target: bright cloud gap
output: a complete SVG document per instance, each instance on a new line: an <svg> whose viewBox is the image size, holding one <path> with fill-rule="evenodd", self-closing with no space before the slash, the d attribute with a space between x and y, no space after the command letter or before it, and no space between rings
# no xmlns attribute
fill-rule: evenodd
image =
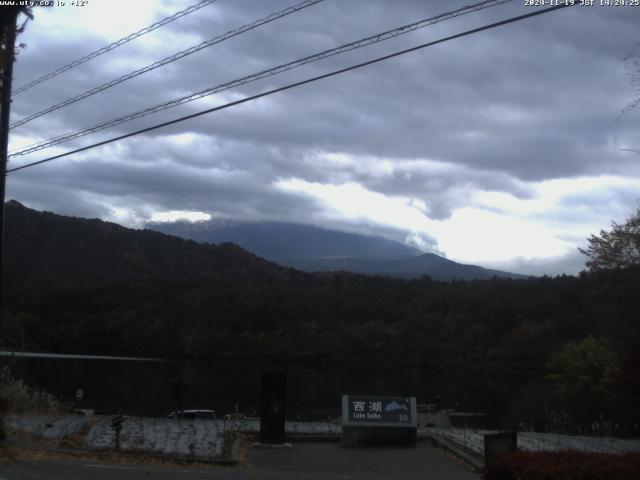
<svg viewBox="0 0 640 480"><path fill-rule="evenodd" d="M208 221L211 219L211 215L205 212L191 211L172 210L170 211L154 212L149 220L152 222L164 222L187 221L191 222Z"/></svg>

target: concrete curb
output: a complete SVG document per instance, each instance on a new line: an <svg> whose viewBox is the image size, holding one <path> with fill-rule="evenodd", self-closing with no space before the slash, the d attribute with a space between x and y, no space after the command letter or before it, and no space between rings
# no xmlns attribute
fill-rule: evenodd
<svg viewBox="0 0 640 480"><path fill-rule="evenodd" d="M286 434L285 432L285 442L293 444L298 443L341 443L341 434L317 434L313 433L307 434L302 433ZM253 443L259 442L259 433L257 432L244 433Z"/></svg>
<svg viewBox="0 0 640 480"><path fill-rule="evenodd" d="M252 442L252 448L269 449L289 449L293 448L293 444L287 442L280 444L266 444L258 442L254 442L253 444Z"/></svg>
<svg viewBox="0 0 640 480"><path fill-rule="evenodd" d="M341 435L332 435L304 434L299 434L297 435L285 435L285 441L292 443L341 443Z"/></svg>
<svg viewBox="0 0 640 480"><path fill-rule="evenodd" d="M479 455L470 453L464 449L461 445L455 443L443 437L432 434L428 434L420 437L419 440L424 440L429 441L432 445L437 446L446 450L453 454L462 460L473 470L477 472L480 472L484 470L484 461Z"/></svg>

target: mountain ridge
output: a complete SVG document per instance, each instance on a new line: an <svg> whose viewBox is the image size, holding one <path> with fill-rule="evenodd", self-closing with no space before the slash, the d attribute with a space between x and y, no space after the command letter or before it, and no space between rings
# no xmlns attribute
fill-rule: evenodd
<svg viewBox="0 0 640 480"><path fill-rule="evenodd" d="M192 223L183 221L171 222L150 222L145 225L149 229L201 242L216 243L231 241L259 256L269 258L348 257L367 257L392 258L400 256L418 256L424 253L416 248L381 237L346 232L309 225L275 221L257 222L245 222L227 219L223 220L201 221Z"/></svg>
<svg viewBox="0 0 640 480"><path fill-rule="evenodd" d="M12 288L76 288L99 287L111 284L126 283L132 284L151 281L196 282L209 279L226 280L250 279L267 281L275 277L289 278L298 277L305 274L258 257L234 244L207 245L154 231L130 229L117 224L96 219L86 219L33 210L15 201L8 201L5 210L5 279Z"/></svg>
<svg viewBox="0 0 640 480"><path fill-rule="evenodd" d="M281 265L308 272L321 271L343 271L366 275L382 275L408 279L426 276L442 281L487 279L495 276L507 278L526 278L528 276L490 269L475 265L462 264L431 253L427 253L405 244L377 236L344 232L307 225L281 222L245 222L230 220L222 222L215 220L192 223L183 221L147 224L147 228L199 242L214 243L228 241L239 245L246 250Z"/></svg>
<svg viewBox="0 0 640 480"><path fill-rule="evenodd" d="M313 272L346 272L354 274L386 276L407 279L428 276L435 280L469 280L488 279L493 277L520 278L525 277L471 265L463 265L433 254L428 254L390 240L327 230L306 226L302 228L290 223L284 233L276 223L261 226L262 230L256 232L254 226L243 224L236 232L255 242L267 239L264 250L252 253L243 242L202 243L175 235L146 229L136 230L100 220L79 218L32 210L12 200L6 203L5 278L9 286L21 288L89 288L125 282L132 284L151 281L196 282L203 280L234 280L243 279L260 281L301 278ZM315 257L307 256L311 251L317 252ZM228 230L228 226L221 229L222 234ZM363 255L354 257L354 251Z"/></svg>

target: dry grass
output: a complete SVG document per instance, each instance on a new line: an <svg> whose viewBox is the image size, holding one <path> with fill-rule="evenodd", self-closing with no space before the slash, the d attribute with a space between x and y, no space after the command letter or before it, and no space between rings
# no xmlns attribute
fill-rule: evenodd
<svg viewBox="0 0 640 480"><path fill-rule="evenodd" d="M14 456L12 449L9 448L5 445L0 445L0 465L8 463L13 461L15 457Z"/></svg>
<svg viewBox="0 0 640 480"><path fill-rule="evenodd" d="M26 413L58 413L62 411L62 406L56 397L42 390L28 386L20 379L15 379L12 375L9 366L5 366L0 369L0 398L4 412L15 414Z"/></svg>

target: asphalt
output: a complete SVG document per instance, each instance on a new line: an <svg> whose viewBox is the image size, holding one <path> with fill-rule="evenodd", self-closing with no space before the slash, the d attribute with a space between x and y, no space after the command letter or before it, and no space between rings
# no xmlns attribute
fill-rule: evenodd
<svg viewBox="0 0 640 480"><path fill-rule="evenodd" d="M480 476L472 471L452 455L427 443L419 443L416 448L364 449L344 449L337 443L305 443L293 443L292 449L262 449L245 446L242 463L238 466L229 467L167 463L158 463L149 458L138 460L82 456L76 452L51 451L45 448L40 450L13 448L16 453L14 459L0 463L0 480L109 480L113 479L124 480L154 479L161 480L216 478L234 480L291 479L342 480L415 480L478 480Z"/></svg>
<svg viewBox="0 0 640 480"><path fill-rule="evenodd" d="M249 466L247 470L261 473L263 478L297 479L302 478L329 479L361 479L384 480L404 479L409 480L420 479L425 480L446 479L457 480L478 479L479 475L475 474L455 458L427 444L421 443L415 448L404 448L372 449L368 448L356 449L342 448L338 443L325 443L323 444L295 444L293 448L273 451L265 450L252 450L249 454Z"/></svg>

